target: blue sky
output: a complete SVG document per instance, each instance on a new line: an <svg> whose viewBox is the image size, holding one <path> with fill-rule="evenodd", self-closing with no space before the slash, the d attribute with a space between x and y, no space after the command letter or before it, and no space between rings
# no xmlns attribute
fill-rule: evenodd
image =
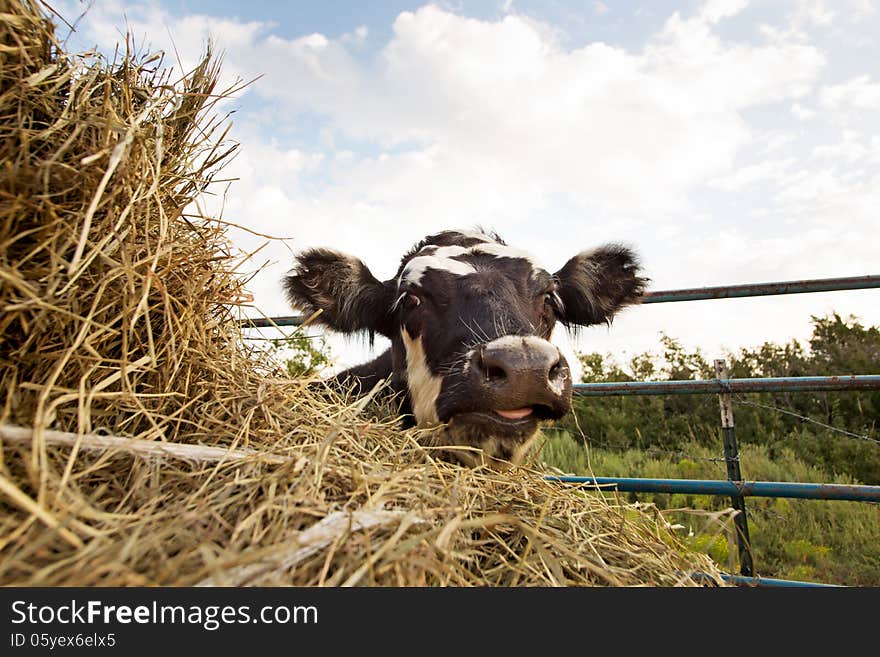
<svg viewBox="0 0 880 657"><path fill-rule="evenodd" d="M241 152L224 173L239 180L203 200L207 209L223 213L224 220L287 239L263 246L252 268L266 264L251 282L256 304L264 314L288 314L278 283L297 249L325 245L359 256L383 279L392 275L402 251L425 234L452 227L487 226L555 269L576 252L609 241L624 241L639 251L654 289L876 274L880 216L880 8L869 0L712 0L684 2L341 2L207 2L187 0L97 0L78 24L67 45L111 51L127 28L148 47L179 54L183 68L193 65L209 37L225 52L224 80L257 80L228 104ZM756 299L647 306L622 313L612 327L584 330L575 348L613 353L620 361L656 345L661 330L712 357L728 349L809 336L811 316L835 311L880 325L877 290ZM364 357L364 346L333 339L341 364ZM230 235L248 252L266 241L242 230ZM73 0L52 5L74 18L87 6Z"/></svg>
<svg viewBox="0 0 880 657"><path fill-rule="evenodd" d="M181 0L162 4L176 15L201 14L223 17L234 17L244 21L270 22L274 24L273 32L282 37L295 38L304 34L318 32L334 40L362 25L367 27L371 35L370 44L379 48L393 35L392 22L401 12L417 10L427 3L402 0L369 2L355 0L322 2L288 2L272 1L254 2ZM546 1L515 2L515 12L564 28L568 45L579 45L597 39L634 47L661 23L664 16L681 9L688 11L697 6L698 2L614 2L615 12L604 11L596 4L588 2L565 2L556 0ZM434 3L458 14L486 21L498 20L514 9L514 4L495 1L463 2Z"/></svg>

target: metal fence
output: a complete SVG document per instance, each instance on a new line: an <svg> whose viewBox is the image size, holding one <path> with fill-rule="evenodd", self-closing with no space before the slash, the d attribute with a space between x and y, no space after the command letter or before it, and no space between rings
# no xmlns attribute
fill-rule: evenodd
<svg viewBox="0 0 880 657"><path fill-rule="evenodd" d="M755 379L730 379L725 361L716 360L716 378L709 380L658 381L576 384L573 393L579 396L697 394L717 394L719 398L724 457L727 468L727 480L644 479L636 478L547 476L552 480L598 489L642 493L678 493L729 496L736 513L734 519L741 574L724 577L732 584L752 586L825 586L816 583L755 577L745 501L745 496L779 497L808 499L880 502L880 486L860 486L823 483L744 481L741 475L731 397L732 393L880 390L880 375L801 377L782 377ZM874 276L794 281L662 291L645 294L642 303L656 303L863 289L880 287L880 276Z"/></svg>
<svg viewBox="0 0 880 657"><path fill-rule="evenodd" d="M880 390L880 375L763 378L759 379L732 379L728 377L726 362L715 360L716 378L708 380L658 381L575 384L573 392L578 396L697 394L718 394L719 400L727 480L650 479L640 478L547 476L549 480L600 490L642 493L678 493L729 496L736 513L734 518L741 575L724 575L729 583L748 586L826 586L817 583L759 577L755 575L748 529L745 497L753 496L829 500L844 500L874 503L880 502L880 486L848 485L824 483L745 481L741 475L731 396L734 393ZM643 304L880 288L880 274L855 277L792 281L647 292L642 299ZM243 320L242 326L248 328L295 326L303 323L301 315Z"/></svg>
<svg viewBox="0 0 880 657"><path fill-rule="evenodd" d="M745 501L746 496L870 502L880 502L880 486L793 482L747 481L742 479L731 397L731 392L880 390L880 376L872 375L837 377L786 377L755 379L729 379L725 361L715 361L717 379L692 381L662 381L578 384L574 386L574 394L581 396L690 394L718 393L725 464L727 468L727 480L656 479L638 478L549 476L546 479L602 490L643 493L675 493L729 496L736 513L734 520L741 575L727 577L729 582L739 585L784 586L810 586L814 583L755 577Z"/></svg>

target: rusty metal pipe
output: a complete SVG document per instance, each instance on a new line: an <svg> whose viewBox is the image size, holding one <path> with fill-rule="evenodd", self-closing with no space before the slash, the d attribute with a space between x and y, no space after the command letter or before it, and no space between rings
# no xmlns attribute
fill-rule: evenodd
<svg viewBox="0 0 880 657"><path fill-rule="evenodd" d="M573 395L580 396L649 395L674 394L709 394L802 391L839 391L872 390L880 389L880 375L854 375L844 376L775 377L752 379L719 379L596 383L574 384Z"/></svg>
<svg viewBox="0 0 880 657"><path fill-rule="evenodd" d="M777 282L682 289L651 292L646 293L641 300L642 304L703 300L760 296L794 294L874 288L880 287L880 275L868 275L866 276Z"/></svg>
<svg viewBox="0 0 880 657"><path fill-rule="evenodd" d="M880 486L787 482L709 480L630 478L608 477L559 476L549 475L544 478L549 481L579 484L585 487L610 491L664 493L703 494L719 496L745 496L872 502L880 502Z"/></svg>

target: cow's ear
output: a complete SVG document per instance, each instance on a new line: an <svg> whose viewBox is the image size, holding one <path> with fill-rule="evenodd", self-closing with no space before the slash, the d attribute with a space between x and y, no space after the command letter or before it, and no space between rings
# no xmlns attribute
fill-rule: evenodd
<svg viewBox="0 0 880 657"><path fill-rule="evenodd" d="M377 332L387 336L391 334L390 293L386 291L386 285L376 279L365 264L357 258L328 249L315 248L307 250L297 256L293 269L283 280L283 286L292 307L301 311L308 316L318 311L322 311L315 321L340 332L349 333L361 331Z"/></svg>
<svg viewBox="0 0 880 657"><path fill-rule="evenodd" d="M608 244L593 250L580 253L569 260L555 275L559 285L559 295L563 303L561 322L567 326L585 326L602 323L610 323L615 313L626 306L638 303L644 292L648 279L639 276L640 267L637 256L631 249L619 244Z"/></svg>

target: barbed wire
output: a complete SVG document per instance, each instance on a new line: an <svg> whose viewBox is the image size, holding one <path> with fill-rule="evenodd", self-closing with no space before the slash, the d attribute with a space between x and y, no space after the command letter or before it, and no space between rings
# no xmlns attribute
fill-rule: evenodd
<svg viewBox="0 0 880 657"><path fill-rule="evenodd" d="M797 418L803 423L808 423L817 425L834 432L842 434L852 438L874 443L880 445L880 440L872 438L866 434L859 434L827 424L793 411L770 405L763 404L746 399L744 396L737 394L732 395L734 403L756 407L777 412Z"/></svg>
<svg viewBox="0 0 880 657"><path fill-rule="evenodd" d="M711 457L699 456L679 450L668 450L660 448L650 447L645 448L639 448L641 453L649 456L654 455L666 455L677 458L687 458L696 461L700 461L717 463L738 462L740 457ZM620 445L613 445L605 441L596 440L584 435L580 437L590 446L602 448L617 452L622 451ZM577 436L568 432L571 435L577 440Z"/></svg>

